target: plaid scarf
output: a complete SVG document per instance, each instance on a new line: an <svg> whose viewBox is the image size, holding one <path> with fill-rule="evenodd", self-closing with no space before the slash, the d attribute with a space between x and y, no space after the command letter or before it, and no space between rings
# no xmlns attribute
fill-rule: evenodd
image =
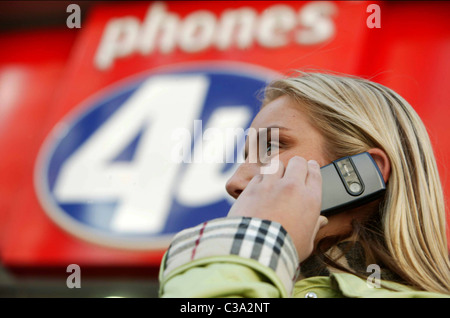
<svg viewBox="0 0 450 318"><path fill-rule="evenodd" d="M228 256L233 255L253 260L273 270L281 280L287 291L292 292L295 282L299 279L315 276L328 276L332 272L340 272L337 269L326 265L324 261L324 255L314 255L310 257L301 264L301 272L296 250L291 238L279 223L256 218L242 217L228 217L208 221L194 227L179 232L174 238L167 252L163 266L163 273L165 277L178 268L190 262L204 259L214 256ZM362 276L368 276L366 260L362 246L358 243L342 242L335 247L329 250L327 255L349 271ZM391 272L382 270L380 279L397 280Z"/></svg>
<svg viewBox="0 0 450 318"><path fill-rule="evenodd" d="M205 222L195 227L182 231L175 236L166 254L163 270L164 277L177 268L189 262L212 256L221 256L234 255L254 260L274 270L285 286L287 291L291 291L299 273L298 257L294 244L283 227L278 223L256 218L242 217L230 217L217 219Z"/></svg>

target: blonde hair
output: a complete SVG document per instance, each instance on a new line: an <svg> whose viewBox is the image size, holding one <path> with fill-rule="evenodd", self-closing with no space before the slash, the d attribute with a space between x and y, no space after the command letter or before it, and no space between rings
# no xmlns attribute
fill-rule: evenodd
<svg viewBox="0 0 450 318"><path fill-rule="evenodd" d="M366 151L371 148L380 148L386 153L390 161L391 171L383 201L380 205L381 230L383 234L383 243L396 266L397 273L409 284L422 290L449 293L450 287L450 267L446 234L446 221L444 197L433 151L427 131L418 115L405 99L392 90L382 85L362 78L321 73L299 72L299 76L291 77L274 81L266 88L263 106L280 96L285 95L289 96L306 108L312 122L322 133L325 138L327 155L332 160Z"/></svg>

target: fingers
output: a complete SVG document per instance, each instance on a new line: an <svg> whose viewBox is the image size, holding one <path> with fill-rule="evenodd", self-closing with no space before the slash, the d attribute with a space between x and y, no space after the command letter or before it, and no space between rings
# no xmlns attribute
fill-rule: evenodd
<svg viewBox="0 0 450 318"><path fill-rule="evenodd" d="M304 158L297 156L293 156L289 161L284 173L284 179L295 183L305 183L306 178L308 170L307 162Z"/></svg>
<svg viewBox="0 0 450 318"><path fill-rule="evenodd" d="M319 229L320 229L327 225L328 223L328 219L324 216L320 215L319 218Z"/></svg>
<svg viewBox="0 0 450 318"><path fill-rule="evenodd" d="M244 192L246 188L247 189L250 186L251 187L261 182L263 178L263 176L259 174L257 175L255 175L250 181L247 185L245 189L244 188Z"/></svg>
<svg viewBox="0 0 450 318"><path fill-rule="evenodd" d="M302 181L308 186L316 187L321 185L321 179L320 166L315 160L311 160L307 161L303 158L298 156L293 156L289 161L284 173L284 178L288 179L293 178L298 181Z"/></svg>
<svg viewBox="0 0 450 318"><path fill-rule="evenodd" d="M283 177L285 170L284 164L277 158L272 160L271 160L270 164L261 168L261 172L264 180L269 179L279 179Z"/></svg>
<svg viewBox="0 0 450 318"><path fill-rule="evenodd" d="M308 170L306 182L306 186L320 192L321 195L322 187L322 176L320 170L320 165L315 161L314 160L310 160L309 162L308 160Z"/></svg>
<svg viewBox="0 0 450 318"><path fill-rule="evenodd" d="M318 218L317 222L314 229L313 236L313 237L317 237L316 236L319 230L328 224L328 219L324 216L320 215Z"/></svg>
<svg viewBox="0 0 450 318"><path fill-rule="evenodd" d="M285 167L282 161L276 159L272 160L270 164L261 168L261 174L255 175L247 186L251 188L261 182L268 182L278 180L282 178L289 183L293 184L304 185L317 193L318 196L321 196L322 186L322 177L320 171L320 165L314 160L307 161L303 157L295 156L289 160L287 167Z"/></svg>

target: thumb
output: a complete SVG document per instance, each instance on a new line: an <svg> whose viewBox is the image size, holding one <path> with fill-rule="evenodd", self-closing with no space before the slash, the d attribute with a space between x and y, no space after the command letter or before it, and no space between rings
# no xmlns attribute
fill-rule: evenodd
<svg viewBox="0 0 450 318"><path fill-rule="evenodd" d="M328 219L324 216L320 215L318 219L314 230L314 238L315 238L319 230L328 224Z"/></svg>
<svg viewBox="0 0 450 318"><path fill-rule="evenodd" d="M319 225L319 229L320 229L327 225L328 223L328 219L324 216L319 216L319 221L318 219Z"/></svg>

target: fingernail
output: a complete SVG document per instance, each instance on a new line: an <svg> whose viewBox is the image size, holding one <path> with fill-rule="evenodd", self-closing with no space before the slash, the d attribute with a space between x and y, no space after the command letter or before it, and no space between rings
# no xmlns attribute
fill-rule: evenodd
<svg viewBox="0 0 450 318"><path fill-rule="evenodd" d="M312 165L319 166L318 162L314 160L309 160L308 163Z"/></svg>

